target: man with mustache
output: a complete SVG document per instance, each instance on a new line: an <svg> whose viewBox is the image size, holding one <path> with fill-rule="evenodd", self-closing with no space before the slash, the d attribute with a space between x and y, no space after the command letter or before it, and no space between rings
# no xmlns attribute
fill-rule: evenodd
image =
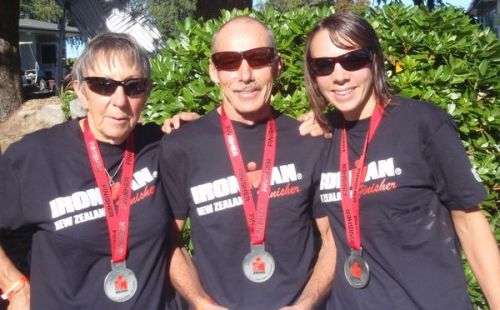
<svg viewBox="0 0 500 310"><path fill-rule="evenodd" d="M209 72L212 81L221 86L222 102L217 109L164 138L161 144L160 172L175 219L170 238L179 241L173 246L170 273L174 286L195 309L316 309L331 284L335 263L336 250L327 218L320 210L316 190L319 186L321 158L327 142L323 138L301 137L298 131L298 122L275 111L271 106L272 83L280 75L282 68L280 55L276 51L273 35L265 25L252 17L237 17L224 24L213 38ZM192 259L181 243L182 230L189 216L194 253Z"/></svg>

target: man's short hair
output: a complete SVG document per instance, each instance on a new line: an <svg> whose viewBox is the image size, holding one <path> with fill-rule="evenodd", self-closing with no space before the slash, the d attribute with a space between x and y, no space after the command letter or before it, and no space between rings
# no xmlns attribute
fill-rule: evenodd
<svg viewBox="0 0 500 310"><path fill-rule="evenodd" d="M269 42L271 43L271 47L276 48L275 39L273 34L269 27L259 20L253 17L249 16L238 16L232 18L221 26L217 32L214 35L211 42L211 52L214 53L219 51L215 51L215 45L217 41L220 31L225 27L230 24L234 22L243 21L251 22L255 22L259 24L264 28L265 28L268 35Z"/></svg>

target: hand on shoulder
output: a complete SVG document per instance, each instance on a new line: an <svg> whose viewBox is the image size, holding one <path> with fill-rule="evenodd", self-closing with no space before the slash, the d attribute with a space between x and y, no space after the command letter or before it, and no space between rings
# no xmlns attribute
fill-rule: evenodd
<svg viewBox="0 0 500 310"><path fill-rule="evenodd" d="M169 134L175 130L180 128L181 125L185 123L191 122L200 118L200 115L194 112L179 112L171 118L167 118L164 122L162 126L162 130L164 133Z"/></svg>
<svg viewBox="0 0 500 310"><path fill-rule="evenodd" d="M298 121L301 122L299 129L300 135L304 136L309 135L314 137L323 135L326 139L332 138L332 134L328 129L321 127L319 123L317 122L313 112L310 111L303 114L298 117Z"/></svg>

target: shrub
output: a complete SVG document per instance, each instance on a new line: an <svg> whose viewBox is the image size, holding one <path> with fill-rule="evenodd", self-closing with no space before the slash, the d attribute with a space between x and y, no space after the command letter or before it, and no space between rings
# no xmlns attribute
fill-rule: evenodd
<svg viewBox="0 0 500 310"><path fill-rule="evenodd" d="M390 5L380 8L368 8L360 13L371 22L378 34L387 59L387 73L392 84L400 89L402 95L433 102L449 112L455 119L459 127L459 132L472 162L489 190L488 198L484 203L483 210L489 220L498 240L500 240L500 218L496 203L499 199L499 146L496 139L499 135L499 104L500 80L498 76L500 61L500 44L493 33L487 29L483 31L458 9L454 8L437 9L431 12L419 7L407 7L400 5ZM180 111L193 111L203 114L219 105L220 95L208 75L208 60L210 56L210 44L213 33L226 21L233 16L251 14L270 26L276 37L277 47L284 60L284 72L276 84L276 90L273 94L273 104L275 108L291 116L296 116L309 109L305 95L302 60L306 35L316 22L332 13L334 8L301 8L283 13L270 9L263 12L238 11L224 12L222 18L205 21L188 18L182 23L177 24L179 32L168 40L168 47L151 61L155 87L149 99L143 116L146 121L160 123L166 118ZM470 288L469 293L476 308L485 309L486 303L468 266L465 262L466 273Z"/></svg>
<svg viewBox="0 0 500 310"><path fill-rule="evenodd" d="M430 12L417 7L407 8L395 5L384 7L382 11L370 10L366 15L378 33L388 61L388 72L392 84L400 89L402 95L433 102L444 109L453 116L459 128L459 132L470 159L490 192L482 208L490 223L491 229L495 232L496 240L500 240L500 220L497 203L499 199L498 187L499 165L499 146L496 140L499 136L499 104L500 80L498 76L500 61L500 42L489 29L483 31L459 10L451 8L441 9ZM469 285L469 293L476 309L486 309L487 305L483 296L468 264L464 261L466 275Z"/></svg>
<svg viewBox="0 0 500 310"><path fill-rule="evenodd" d="M71 120L70 102L75 99L77 98L76 94L72 87L71 83L65 85L64 82L60 89L59 98L61 99L62 103L62 109L66 120Z"/></svg>

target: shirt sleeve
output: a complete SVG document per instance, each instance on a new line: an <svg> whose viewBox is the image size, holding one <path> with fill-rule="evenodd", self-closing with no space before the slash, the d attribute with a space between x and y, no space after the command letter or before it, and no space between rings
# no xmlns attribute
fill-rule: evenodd
<svg viewBox="0 0 500 310"><path fill-rule="evenodd" d="M312 214L314 218L319 218L327 216L327 209L325 204L321 202L320 189L320 185L322 174L323 169L325 166L328 157L328 153L330 149L329 146L331 142L331 139L328 140L324 139L321 147L319 151L320 155L317 157L317 161L314 167L313 177L314 179L313 190L314 196L313 194Z"/></svg>
<svg viewBox="0 0 500 310"><path fill-rule="evenodd" d="M433 177L437 193L442 203L449 209L467 209L475 207L486 198L486 191L478 174L472 166L457 132L457 127L454 121L450 115L446 114L444 119L441 123L435 130L431 137L424 146L424 156L427 160L432 170Z"/></svg>
<svg viewBox="0 0 500 310"><path fill-rule="evenodd" d="M171 207L173 215L175 219L186 219L189 214L189 209L188 200L186 194L186 174L188 162L186 159L188 155L170 136L166 135L162 139L160 144L159 167L162 186L167 196L168 201Z"/></svg>
<svg viewBox="0 0 500 310"><path fill-rule="evenodd" d="M21 226L24 222L23 218L20 181L18 175L15 170L14 164L9 157L9 149L6 154L2 155L0 159L0 228L11 229L15 229Z"/></svg>

